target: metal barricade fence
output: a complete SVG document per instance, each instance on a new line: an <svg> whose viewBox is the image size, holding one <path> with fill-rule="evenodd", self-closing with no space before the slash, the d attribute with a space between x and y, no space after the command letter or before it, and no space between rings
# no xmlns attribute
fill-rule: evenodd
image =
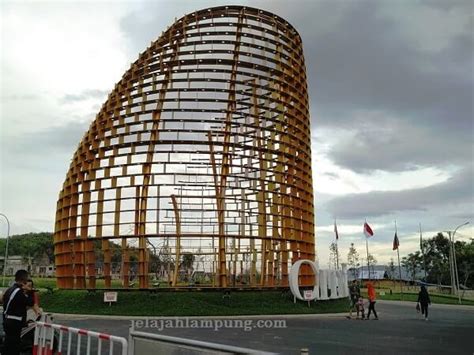
<svg viewBox="0 0 474 355"><path fill-rule="evenodd" d="M211 354L220 355L230 354L253 355L275 355L275 353L229 345L176 337L153 333L149 333L137 331L132 328L129 333L129 350L131 355L144 355L167 354L209 355Z"/></svg>
<svg viewBox="0 0 474 355"><path fill-rule="evenodd" d="M119 352L115 351L116 354L125 355L154 355L158 353L182 353L198 355L220 354L273 355L274 353L224 344L167 336L160 334L140 332L131 328L129 334L129 342L125 338L97 332L55 324L37 321L35 330L33 348L33 355L70 355L75 354L80 355L103 354L113 355L115 350L120 350ZM115 342L121 344L121 349L114 349ZM108 342L108 348L104 346L103 342ZM95 344L91 344L93 339L97 341ZM85 343L85 347L81 346Z"/></svg>
<svg viewBox="0 0 474 355"><path fill-rule="evenodd" d="M68 355L73 354L74 349L72 347L73 336L77 334L76 341L77 342L75 352L78 355L91 355L91 343L92 339L97 339L97 351L92 354L101 354L103 350L108 350L102 346L104 342L108 342L109 348L107 354L112 355L114 352L114 343L121 343L121 355L128 355L128 343L125 338L102 333L55 324L40 322L36 322L36 327L34 336L33 355L49 355L53 354L53 348L55 354L62 355ZM87 341L86 349L82 349L82 337L86 337ZM67 341L67 349L63 350L63 341ZM55 342L56 333L59 336Z"/></svg>

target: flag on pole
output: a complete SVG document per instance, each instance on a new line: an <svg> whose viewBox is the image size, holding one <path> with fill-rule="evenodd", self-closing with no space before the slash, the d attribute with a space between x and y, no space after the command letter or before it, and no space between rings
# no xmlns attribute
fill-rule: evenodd
<svg viewBox="0 0 474 355"><path fill-rule="evenodd" d="M374 234L370 226L369 226L367 222L365 222L364 225L364 233L367 238L372 237Z"/></svg>
<svg viewBox="0 0 474 355"><path fill-rule="evenodd" d="M395 232L393 243L393 250L397 250L399 246L399 240L397 234L397 232Z"/></svg>
<svg viewBox="0 0 474 355"><path fill-rule="evenodd" d="M334 221L334 230L336 238L337 241L338 239L338 233L336 221Z"/></svg>

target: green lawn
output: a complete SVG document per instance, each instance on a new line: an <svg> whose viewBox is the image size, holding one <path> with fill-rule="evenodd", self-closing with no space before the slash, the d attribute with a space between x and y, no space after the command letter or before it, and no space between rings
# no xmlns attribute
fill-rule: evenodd
<svg viewBox="0 0 474 355"><path fill-rule="evenodd" d="M161 316L215 316L281 314L305 314L346 312L348 308L348 299L313 302L309 308L307 302L300 301L294 304L292 295L287 292L269 291L255 292L251 291L243 292L232 292L229 298L224 298L222 292L211 291L203 292L188 292L184 291L151 293L147 291L138 291L118 292L118 302L110 306L103 303L103 292L88 293L87 291L59 290L52 293L43 292L40 297L42 306L47 312L85 314L112 315Z"/></svg>
<svg viewBox="0 0 474 355"><path fill-rule="evenodd" d="M32 279L34 283L36 289L44 290L49 288L56 289L57 285L56 278L47 278L33 277ZM105 281L102 279L96 279L96 288L105 288ZM121 280L112 280L112 288L121 288L122 284ZM13 277L7 277L4 285L10 285L13 281ZM139 287L135 283L135 288Z"/></svg>
<svg viewBox="0 0 474 355"><path fill-rule="evenodd" d="M35 289L45 290L49 288L56 289L57 285L56 278L47 278L33 277L32 279L34 283ZM111 288L118 289L122 288L122 281L115 279L111 281ZM104 279L97 278L96 281L96 288L101 289L105 289L105 283ZM5 280L5 285L9 285L15 280L11 277L7 277ZM163 288L167 287L167 281L161 281L159 287L159 288ZM134 286L130 288L138 289L138 282L134 282ZM178 286L185 286L185 287L189 286L189 283L183 283ZM211 286L210 285L200 285L203 286ZM150 284L154 284L151 281Z"/></svg>
<svg viewBox="0 0 474 355"><path fill-rule="evenodd" d="M45 278L33 277L32 279L34 283L34 287L38 289L44 289L51 288L53 289L57 287L56 282L56 278ZM12 282L13 284L14 278L12 277L7 277L5 280L5 284L6 286L11 284Z"/></svg>

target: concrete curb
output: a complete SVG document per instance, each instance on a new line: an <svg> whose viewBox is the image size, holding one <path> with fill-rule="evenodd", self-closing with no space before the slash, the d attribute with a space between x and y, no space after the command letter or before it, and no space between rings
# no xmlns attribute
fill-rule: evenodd
<svg viewBox="0 0 474 355"><path fill-rule="evenodd" d="M463 310L474 311L474 306L468 305L451 304L447 304L431 303L430 307L442 309L454 309ZM415 306L417 302L412 301L386 300L377 300L377 303L386 304L395 304L405 306Z"/></svg>
<svg viewBox="0 0 474 355"><path fill-rule="evenodd" d="M74 314L52 313L47 312L54 317L67 320L96 319L123 320L142 320L146 318L151 319L228 319L303 319L326 318L345 318L348 312L340 313L305 314L293 314L271 315L247 315L225 316L131 316L109 315L92 315Z"/></svg>

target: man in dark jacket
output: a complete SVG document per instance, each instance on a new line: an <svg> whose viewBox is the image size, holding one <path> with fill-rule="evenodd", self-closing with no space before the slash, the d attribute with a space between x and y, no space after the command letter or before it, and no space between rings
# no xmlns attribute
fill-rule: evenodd
<svg viewBox="0 0 474 355"><path fill-rule="evenodd" d="M418 295L418 301L416 301L420 304L421 308L422 315L426 316L425 317L425 321L428 321L428 305L431 304L430 298L427 290L425 286L423 284L420 291Z"/></svg>
<svg viewBox="0 0 474 355"><path fill-rule="evenodd" d="M20 351L21 330L26 321L26 317L27 307L32 305L25 293L24 288L27 283L29 276L27 270L18 270L15 275L15 284L6 291L3 296L3 325L5 333L5 342L2 354L5 355L18 355Z"/></svg>

